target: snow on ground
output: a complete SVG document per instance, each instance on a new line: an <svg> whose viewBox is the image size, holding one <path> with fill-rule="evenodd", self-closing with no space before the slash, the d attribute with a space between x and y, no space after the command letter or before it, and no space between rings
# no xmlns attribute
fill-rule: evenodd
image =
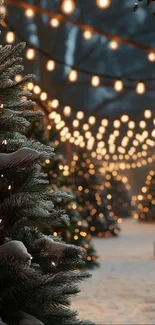
<svg viewBox="0 0 155 325"><path fill-rule="evenodd" d="M81 293L74 299L73 304L74 309L79 309L80 319L89 319L96 322L96 324L121 324L125 325L127 324L144 325L155 324L155 261L154 252L155 230L155 224L145 224L132 220L123 221L122 228L119 238L97 239L93 240L95 246L100 257L100 267L92 272L92 278L81 285Z"/></svg>

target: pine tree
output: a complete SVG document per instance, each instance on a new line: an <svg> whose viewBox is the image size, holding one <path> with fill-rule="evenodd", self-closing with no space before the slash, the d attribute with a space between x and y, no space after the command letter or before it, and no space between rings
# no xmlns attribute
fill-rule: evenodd
<svg viewBox="0 0 155 325"><path fill-rule="evenodd" d="M46 144L50 144L50 146L54 147L55 156L50 159L46 159L42 164L42 171L49 182L49 188L57 191L61 189L70 195L64 199L64 198L58 203L61 208L65 210L69 219L67 223L65 222L60 225L56 227L50 227L46 229L46 233L62 238L66 243L80 246L84 248L86 252L83 258L83 263L79 264L79 269L83 268L92 269L98 265L96 252L91 241L91 234L89 230L89 225L87 221L82 219L81 214L80 207L77 199L76 194L72 189L72 184L69 176L70 174L69 169L70 167L62 154L58 145L55 145L56 131L54 125L48 129L49 122L48 118L44 117L44 120L41 120L40 123L34 123L29 130L29 136L33 137L40 140Z"/></svg>
<svg viewBox="0 0 155 325"><path fill-rule="evenodd" d="M122 218L127 218L132 216L133 211L133 207L131 203L131 196L129 190L130 190L130 186L128 183L127 177L119 175L117 171L113 171L112 173L108 172L106 173L105 178L103 183L104 187L106 190L106 196L109 202L109 204L112 209L112 210L117 217L120 222Z"/></svg>
<svg viewBox="0 0 155 325"><path fill-rule="evenodd" d="M138 197L139 220L142 221L155 221L155 171L153 170L151 170L147 177L144 185L142 188L141 193Z"/></svg>
<svg viewBox="0 0 155 325"><path fill-rule="evenodd" d="M100 186L99 185L99 178L95 171L94 166L87 154L84 150L79 150L78 153L73 155L73 160L71 164L70 171L70 184L72 184L72 190L76 193L77 199L83 220L88 221L89 227L91 234L100 237L112 235L116 235L120 232L120 228L116 221L112 212L107 205L107 201L104 196L101 190L99 190Z"/></svg>
<svg viewBox="0 0 155 325"><path fill-rule="evenodd" d="M18 324L74 325L90 324L90 322L83 322L78 319L75 312L70 309L70 297L78 292L77 282L84 279L89 275L75 271L83 253L82 248L60 242L51 236L45 236L42 231L49 225L57 226L66 220L65 211L58 208L58 203L66 194L60 191L49 191L47 182L39 170L39 165L46 159L51 159L53 152L52 147L47 147L26 137L26 131L31 121L42 116L41 112L37 112L32 109L33 104L32 100L27 98L32 94L26 89L27 82L34 77L30 75L24 77L19 81L14 81L15 75L23 70L19 56L25 45L21 44L14 46L5 46L0 48L0 99L1 103L0 122L0 203L1 215L0 238L0 324L7 323L11 325Z"/></svg>

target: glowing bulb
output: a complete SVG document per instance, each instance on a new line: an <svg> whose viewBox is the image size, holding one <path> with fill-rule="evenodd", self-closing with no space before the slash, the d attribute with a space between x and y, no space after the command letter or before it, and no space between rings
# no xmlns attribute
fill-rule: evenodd
<svg viewBox="0 0 155 325"><path fill-rule="evenodd" d="M68 78L71 82L75 82L77 79L78 78L78 74L76 70L71 70L68 76Z"/></svg>
<svg viewBox="0 0 155 325"><path fill-rule="evenodd" d="M35 56L35 50L31 48L29 48L26 53L26 56L28 60L33 60Z"/></svg>
<svg viewBox="0 0 155 325"><path fill-rule="evenodd" d="M32 91L34 87L34 86L33 82L29 82L27 86L28 88L28 90Z"/></svg>
<svg viewBox="0 0 155 325"><path fill-rule="evenodd" d="M135 127L135 122L133 121L129 121L128 126L130 129L134 129Z"/></svg>
<svg viewBox="0 0 155 325"><path fill-rule="evenodd" d="M75 119L74 121L73 119L73 127L75 127L75 128L79 126L79 120Z"/></svg>
<svg viewBox="0 0 155 325"><path fill-rule="evenodd" d="M49 71L53 71L55 68L55 61L51 60L49 60L46 65L47 70Z"/></svg>
<svg viewBox="0 0 155 325"><path fill-rule="evenodd" d="M91 79L91 85L95 87L99 86L100 82L100 78L97 76L93 76Z"/></svg>
<svg viewBox="0 0 155 325"><path fill-rule="evenodd" d="M140 121L139 124L140 128L142 128L142 129L146 127L146 122L144 121Z"/></svg>
<svg viewBox="0 0 155 325"><path fill-rule="evenodd" d="M109 0L96 0L96 4L99 8L104 9L108 8L110 5L111 1Z"/></svg>
<svg viewBox="0 0 155 325"><path fill-rule="evenodd" d="M152 137L155 137L155 129L153 129L152 134L151 132Z"/></svg>
<svg viewBox="0 0 155 325"><path fill-rule="evenodd" d="M25 10L25 16L29 18L33 18L34 16L34 11L30 8L29 8Z"/></svg>
<svg viewBox="0 0 155 325"><path fill-rule="evenodd" d="M56 109L59 105L59 100L57 99L53 99L53 100L49 102L49 103L51 107Z"/></svg>
<svg viewBox="0 0 155 325"><path fill-rule="evenodd" d="M146 88L144 83L142 82L138 82L137 87L136 85L136 90L137 94L143 94L145 92Z"/></svg>
<svg viewBox="0 0 155 325"><path fill-rule="evenodd" d="M41 88L37 85L35 85L33 89L33 92L36 94L40 94L41 90Z"/></svg>
<svg viewBox="0 0 155 325"><path fill-rule="evenodd" d="M119 49L118 48L118 43L115 41L113 40L109 42L109 47L113 50Z"/></svg>
<svg viewBox="0 0 155 325"><path fill-rule="evenodd" d="M151 118L152 114L151 110L147 109L146 111L145 109L144 116L147 120L148 119Z"/></svg>
<svg viewBox="0 0 155 325"><path fill-rule="evenodd" d="M83 126L83 130L87 131L89 129L89 125L85 123Z"/></svg>
<svg viewBox="0 0 155 325"><path fill-rule="evenodd" d="M89 124L93 125L94 123L95 125L96 120L97 119L93 116L90 116L88 120Z"/></svg>
<svg viewBox="0 0 155 325"><path fill-rule="evenodd" d="M121 117L121 121L124 123L128 122L129 120L129 116L127 115L122 115Z"/></svg>
<svg viewBox="0 0 155 325"><path fill-rule="evenodd" d="M62 4L61 9L65 14L72 14L74 12L75 8L75 4L73 0L63 0Z"/></svg>
<svg viewBox="0 0 155 325"><path fill-rule="evenodd" d="M22 76L19 74L18 73L15 77L15 81L18 82L22 79Z"/></svg>
<svg viewBox="0 0 155 325"><path fill-rule="evenodd" d="M46 101L48 96L47 97L47 93L46 92L42 92L40 95L40 99L43 101Z"/></svg>
<svg viewBox="0 0 155 325"><path fill-rule="evenodd" d="M59 25L59 20L56 18L52 18L50 21L51 28L52 27L57 28Z"/></svg>
<svg viewBox="0 0 155 325"><path fill-rule="evenodd" d="M115 120L113 123L113 124L115 128L119 128L121 124L119 120Z"/></svg>
<svg viewBox="0 0 155 325"><path fill-rule="evenodd" d="M85 32L84 30L83 37L88 40L92 38L92 32L87 30Z"/></svg>
<svg viewBox="0 0 155 325"><path fill-rule="evenodd" d="M79 113L78 111L76 115L77 119L79 119L80 120L84 118L84 112L83 111L79 111Z"/></svg>
<svg viewBox="0 0 155 325"><path fill-rule="evenodd" d="M124 90L123 89L123 84L122 80L116 80L114 84L114 89L119 92L120 91Z"/></svg>
<svg viewBox="0 0 155 325"><path fill-rule="evenodd" d="M108 125L108 120L106 119L102 119L101 124L102 126L107 127Z"/></svg>
<svg viewBox="0 0 155 325"><path fill-rule="evenodd" d="M10 31L8 33L7 31L6 37L6 41L10 44L14 43L15 39L15 35L14 32Z"/></svg>
<svg viewBox="0 0 155 325"><path fill-rule="evenodd" d="M64 116L69 117L71 114L71 107L69 106L65 106L63 110L63 112Z"/></svg>
<svg viewBox="0 0 155 325"><path fill-rule="evenodd" d="M148 53L148 60L152 62L155 61L155 52L152 52Z"/></svg>

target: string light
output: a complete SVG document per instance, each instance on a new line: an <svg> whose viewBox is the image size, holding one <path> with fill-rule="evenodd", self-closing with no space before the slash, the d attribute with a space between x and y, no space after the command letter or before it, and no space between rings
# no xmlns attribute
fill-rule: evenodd
<svg viewBox="0 0 155 325"><path fill-rule="evenodd" d="M79 120L75 119L73 122L73 127L75 127L75 128L79 126Z"/></svg>
<svg viewBox="0 0 155 325"><path fill-rule="evenodd" d="M40 99L43 101L46 101L48 96L47 97L47 93L46 92L42 92L40 95Z"/></svg>
<svg viewBox="0 0 155 325"><path fill-rule="evenodd" d="M110 5L111 1L109 0L96 0L96 4L99 8L104 9L108 8Z"/></svg>
<svg viewBox="0 0 155 325"><path fill-rule="evenodd" d="M8 33L7 31L6 37L6 41L10 44L14 43L15 39L15 35L14 32L10 31Z"/></svg>
<svg viewBox="0 0 155 325"><path fill-rule="evenodd" d="M93 76L91 79L91 85L94 87L98 87L100 83L100 78L97 76Z"/></svg>
<svg viewBox="0 0 155 325"><path fill-rule="evenodd" d="M108 120L106 119L102 119L101 124L102 126L107 127L108 125Z"/></svg>
<svg viewBox="0 0 155 325"><path fill-rule="evenodd" d="M33 89L33 92L38 95L39 94L41 93L41 88L37 85L35 85Z"/></svg>
<svg viewBox="0 0 155 325"><path fill-rule="evenodd" d="M135 122L133 121L129 121L128 126L130 129L134 129L135 127Z"/></svg>
<svg viewBox="0 0 155 325"><path fill-rule="evenodd" d="M149 53L148 54L148 60L152 62L154 62L155 60L155 52L151 52Z"/></svg>
<svg viewBox="0 0 155 325"><path fill-rule="evenodd" d="M84 30L83 37L88 40L92 38L92 32L87 30L85 32Z"/></svg>
<svg viewBox="0 0 155 325"><path fill-rule="evenodd" d="M118 43L114 40L113 40L109 42L109 47L113 50L117 50L118 48Z"/></svg>
<svg viewBox="0 0 155 325"><path fill-rule="evenodd" d="M114 84L114 89L118 92L122 91L123 89L123 84L122 80L116 80Z"/></svg>
<svg viewBox="0 0 155 325"><path fill-rule="evenodd" d="M25 16L29 18L33 18L34 17L34 13L33 9L29 8L25 10Z"/></svg>
<svg viewBox="0 0 155 325"><path fill-rule="evenodd" d="M139 124L140 128L144 129L146 126L146 122L144 121L140 121Z"/></svg>
<svg viewBox="0 0 155 325"><path fill-rule="evenodd" d="M115 128L119 128L121 124L119 120L115 120L113 123L113 124Z"/></svg>
<svg viewBox="0 0 155 325"><path fill-rule="evenodd" d="M52 18L50 21L51 28L52 27L57 28L59 25L60 24L58 19L56 18Z"/></svg>
<svg viewBox="0 0 155 325"><path fill-rule="evenodd" d="M90 116L88 120L89 124L93 125L94 123L95 125L96 120L97 119L93 116Z"/></svg>
<svg viewBox="0 0 155 325"><path fill-rule="evenodd" d="M140 83L139 81L136 87L136 93L141 95L142 94L145 92L146 88L144 83L140 81Z"/></svg>
<svg viewBox="0 0 155 325"><path fill-rule="evenodd" d="M73 13L75 9L75 5L74 0L63 0L61 7L61 10L66 14L71 14Z"/></svg>
<svg viewBox="0 0 155 325"><path fill-rule="evenodd" d="M47 70L49 71L53 71L55 68L55 61L51 60L49 60L46 65Z"/></svg>
<svg viewBox="0 0 155 325"><path fill-rule="evenodd" d="M29 48L26 52L26 58L29 60L33 60L35 57L35 50L31 48Z"/></svg>
<svg viewBox="0 0 155 325"><path fill-rule="evenodd" d="M75 82L77 80L78 76L78 74L76 70L71 70L71 71L68 76L68 78L71 82Z"/></svg>
<svg viewBox="0 0 155 325"><path fill-rule="evenodd" d="M146 111L145 109L144 116L147 120L148 119L152 117L152 115L151 110L147 109Z"/></svg>
<svg viewBox="0 0 155 325"><path fill-rule="evenodd" d="M65 106L63 110L63 112L64 116L69 117L70 116L72 111L70 106Z"/></svg>
<svg viewBox="0 0 155 325"><path fill-rule="evenodd" d="M57 99L53 99L53 100L49 102L49 105L53 108L55 109L58 108L59 104L59 100Z"/></svg>
<svg viewBox="0 0 155 325"><path fill-rule="evenodd" d="M121 121L124 123L128 122L129 120L129 116L127 115L122 115L121 117Z"/></svg>
<svg viewBox="0 0 155 325"><path fill-rule="evenodd" d="M80 120L84 118L84 112L83 111L79 111L79 113L78 111L76 115L77 119L79 119Z"/></svg>
<svg viewBox="0 0 155 325"><path fill-rule="evenodd" d="M85 123L83 126L83 130L87 131L89 129L89 125Z"/></svg>
<svg viewBox="0 0 155 325"><path fill-rule="evenodd" d="M19 74L18 73L15 77L15 81L18 82L22 79L22 76Z"/></svg>

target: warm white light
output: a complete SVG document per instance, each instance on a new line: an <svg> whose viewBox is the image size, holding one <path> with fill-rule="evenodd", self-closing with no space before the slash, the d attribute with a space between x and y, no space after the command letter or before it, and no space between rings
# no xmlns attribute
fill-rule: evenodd
<svg viewBox="0 0 155 325"><path fill-rule="evenodd" d="M137 86L136 87L136 93L139 94L143 94L145 92L146 88L144 83L142 82L138 82Z"/></svg>
<svg viewBox="0 0 155 325"><path fill-rule="evenodd" d="M68 78L71 82L75 82L77 79L78 78L78 74L76 70L71 70L68 76Z"/></svg>
<svg viewBox="0 0 155 325"><path fill-rule="evenodd" d="M146 127L146 122L144 121L140 121L139 124L140 128L142 128L142 129Z"/></svg>
<svg viewBox="0 0 155 325"><path fill-rule="evenodd" d="M7 31L6 38L7 43L11 44L14 43L15 39L15 35L14 32L10 31L8 33Z"/></svg>
<svg viewBox="0 0 155 325"><path fill-rule="evenodd" d="M2 5L0 5L0 14L5 15L6 15L6 7L5 7Z"/></svg>
<svg viewBox="0 0 155 325"><path fill-rule="evenodd" d="M63 114L67 117L69 117L71 114L71 107L69 106L65 106L63 112Z"/></svg>
<svg viewBox="0 0 155 325"><path fill-rule="evenodd" d="M129 121L128 125L129 129L134 129L135 127L135 122L133 121Z"/></svg>
<svg viewBox="0 0 155 325"><path fill-rule="evenodd" d="M35 56L35 50L31 48L29 48L26 53L26 56L28 60L33 60Z"/></svg>
<svg viewBox="0 0 155 325"><path fill-rule="evenodd" d="M88 120L89 124L93 125L94 123L95 125L96 120L97 119L93 116L90 116Z"/></svg>
<svg viewBox="0 0 155 325"><path fill-rule="evenodd" d="M79 126L79 120L75 119L74 121L73 119L73 127L75 127L75 128Z"/></svg>
<svg viewBox="0 0 155 325"><path fill-rule="evenodd" d="M52 18L50 21L50 25L55 28L59 26L59 20L56 18Z"/></svg>
<svg viewBox="0 0 155 325"><path fill-rule="evenodd" d="M108 125L108 120L106 119L102 119L101 124L102 126L107 127Z"/></svg>
<svg viewBox="0 0 155 325"><path fill-rule="evenodd" d="M84 118L84 112L83 111L79 111L78 113L77 111L76 117L80 120Z"/></svg>
<svg viewBox="0 0 155 325"><path fill-rule="evenodd" d="M111 0L96 0L96 4L99 8L104 9L108 8L110 6Z"/></svg>
<svg viewBox="0 0 155 325"><path fill-rule="evenodd" d="M29 82L27 86L28 90L32 91L34 87L34 86L33 82Z"/></svg>
<svg viewBox="0 0 155 325"><path fill-rule="evenodd" d="M155 61L155 52L149 52L148 55L148 60L152 62Z"/></svg>
<svg viewBox="0 0 155 325"><path fill-rule="evenodd" d="M83 130L87 131L89 129L89 125L85 123L83 126Z"/></svg>
<svg viewBox="0 0 155 325"><path fill-rule="evenodd" d="M145 109L144 116L144 117L148 119L151 118L152 114L151 110L147 109L146 111Z"/></svg>
<svg viewBox="0 0 155 325"><path fill-rule="evenodd" d="M116 80L114 84L114 89L119 92L120 91L124 90L123 89L123 84L122 80Z"/></svg>
<svg viewBox="0 0 155 325"><path fill-rule="evenodd" d="M22 75L18 74L15 76L15 81L18 82L22 79Z"/></svg>
<svg viewBox="0 0 155 325"><path fill-rule="evenodd" d="M34 13L33 9L29 8L25 10L25 16L29 18L33 18L34 17Z"/></svg>
<svg viewBox="0 0 155 325"><path fill-rule="evenodd" d="M115 120L113 123L113 124L115 128L119 128L121 124L119 120Z"/></svg>
<svg viewBox="0 0 155 325"><path fill-rule="evenodd" d="M53 100L49 102L49 105L53 108L55 109L58 108L59 104L59 100L57 99L53 99Z"/></svg>
<svg viewBox="0 0 155 325"><path fill-rule="evenodd" d="M115 41L113 40L109 42L109 47L113 50L119 49L118 48L118 43Z"/></svg>
<svg viewBox="0 0 155 325"><path fill-rule="evenodd" d="M121 117L121 121L124 123L128 122L129 120L129 116L127 115L122 115Z"/></svg>
<svg viewBox="0 0 155 325"><path fill-rule="evenodd" d="M54 119L54 120L56 124L60 123L61 119L61 115L60 114L56 114L55 118Z"/></svg>
<svg viewBox="0 0 155 325"><path fill-rule="evenodd" d="M91 79L91 85L95 87L99 86L100 84L100 78L97 76L93 76Z"/></svg>
<svg viewBox="0 0 155 325"><path fill-rule="evenodd" d="M83 37L88 40L92 38L92 32L87 30L85 32L84 30Z"/></svg>
<svg viewBox="0 0 155 325"><path fill-rule="evenodd" d="M155 137L155 129L153 129L152 134L151 132L152 137Z"/></svg>
<svg viewBox="0 0 155 325"><path fill-rule="evenodd" d="M42 101L46 101L48 96L47 97L47 93L46 92L42 92L40 96L40 98Z"/></svg>
<svg viewBox="0 0 155 325"><path fill-rule="evenodd" d="M41 88L37 85L35 85L33 91L35 94L40 94L41 90Z"/></svg>
<svg viewBox="0 0 155 325"><path fill-rule="evenodd" d="M46 65L47 70L49 71L53 71L55 68L55 61L51 60L49 60Z"/></svg>
<svg viewBox="0 0 155 325"><path fill-rule="evenodd" d="M72 14L74 12L75 8L75 4L74 0L63 0L62 4L61 9L65 14Z"/></svg>

